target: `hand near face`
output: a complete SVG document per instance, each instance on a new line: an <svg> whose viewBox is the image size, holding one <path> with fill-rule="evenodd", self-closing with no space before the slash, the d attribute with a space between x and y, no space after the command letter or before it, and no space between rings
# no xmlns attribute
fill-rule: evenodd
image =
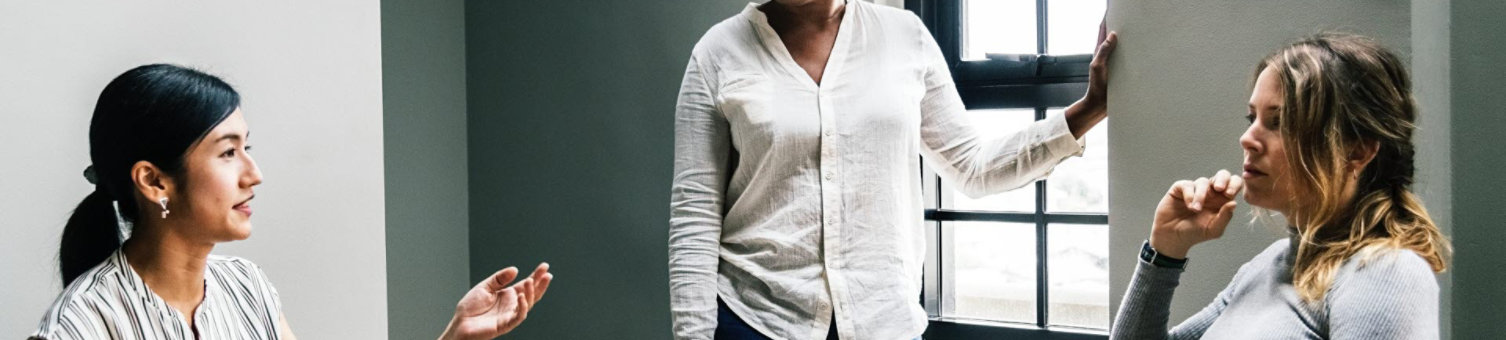
<svg viewBox="0 0 1506 340"><path fill-rule="evenodd" d="M1162 254L1175 258L1185 258L1187 253L1193 245L1220 237L1231 219L1237 204L1236 198L1244 186L1243 179L1237 176L1232 176L1227 170L1221 170L1211 178L1204 177L1193 180L1184 180L1174 183L1160 202L1156 210L1150 241L1152 247Z"/></svg>
<svg viewBox="0 0 1506 340"><path fill-rule="evenodd" d="M508 286L517 276L518 270L514 267L505 268L473 287L458 303L455 314L441 339L452 340L492 339L507 333L516 328L526 318L529 311L541 298L547 290L553 277L546 262L539 265L529 277Z"/></svg>

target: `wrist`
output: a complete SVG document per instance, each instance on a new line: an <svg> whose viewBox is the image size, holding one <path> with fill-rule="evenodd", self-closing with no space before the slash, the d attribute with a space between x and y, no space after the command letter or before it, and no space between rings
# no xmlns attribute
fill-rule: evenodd
<svg viewBox="0 0 1506 340"><path fill-rule="evenodd" d="M1064 111L1064 117L1068 124L1069 129L1075 138L1080 138L1098 123L1108 116L1105 105L1101 101L1093 99L1093 96L1085 96L1067 107Z"/></svg>
<svg viewBox="0 0 1506 340"><path fill-rule="evenodd" d="M1184 260L1187 258L1187 254L1190 250L1190 246L1183 246L1169 242L1163 238L1158 238L1152 235L1147 242L1150 248L1154 249L1160 256L1178 260Z"/></svg>
<svg viewBox="0 0 1506 340"><path fill-rule="evenodd" d="M459 338L454 334L454 330L456 325L456 322L453 318L450 323L447 324L442 334L440 335L439 340L456 340Z"/></svg>
<svg viewBox="0 0 1506 340"><path fill-rule="evenodd" d="M1177 258L1162 254L1153 247L1148 240L1142 244L1140 254L1140 260L1153 266L1163 268L1180 270L1184 270L1188 262L1186 258Z"/></svg>

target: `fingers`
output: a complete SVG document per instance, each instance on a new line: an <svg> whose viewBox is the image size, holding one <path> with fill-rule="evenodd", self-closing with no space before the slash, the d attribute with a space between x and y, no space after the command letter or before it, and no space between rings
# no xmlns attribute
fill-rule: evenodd
<svg viewBox="0 0 1506 340"><path fill-rule="evenodd" d="M1225 194L1231 199L1235 197L1242 190L1244 185L1242 177L1238 176L1231 176L1228 187L1225 190Z"/></svg>
<svg viewBox="0 0 1506 340"><path fill-rule="evenodd" d="M1099 47L1097 52L1107 56L1112 54L1116 50L1117 46L1117 32L1109 32L1107 37Z"/></svg>
<svg viewBox="0 0 1506 340"><path fill-rule="evenodd" d="M540 266L546 270L542 272L536 271L535 276L535 288L532 292L534 301L536 302L542 299L552 281L553 277L552 273L547 273L548 264L546 263Z"/></svg>
<svg viewBox="0 0 1506 340"><path fill-rule="evenodd" d="M533 287L535 283L531 277L518 282L515 286L518 293L522 298L521 300L520 310L525 311L530 310L534 300L532 296Z"/></svg>
<svg viewBox="0 0 1506 340"><path fill-rule="evenodd" d="M1180 180L1173 183L1169 189L1167 195L1173 199L1178 200L1182 200L1184 205L1187 204L1192 192L1192 182L1187 180Z"/></svg>
<svg viewBox="0 0 1506 340"><path fill-rule="evenodd" d="M1105 67L1109 57L1117 47L1117 32L1109 32L1107 37L1099 43L1090 66L1091 67L1098 69L1098 71L1106 71Z"/></svg>
<svg viewBox="0 0 1506 340"><path fill-rule="evenodd" d="M502 317L498 319L497 334L490 336L494 338L510 332L518 326L526 317L527 311L525 303L528 298L522 294L517 294L512 298L515 300L513 309L503 314L511 314L511 317Z"/></svg>
<svg viewBox="0 0 1506 340"><path fill-rule="evenodd" d="M1206 201L1207 194L1211 186L1211 181L1205 177L1200 177L1193 182L1193 189L1191 197L1188 200L1188 208L1194 211L1201 211L1203 203Z"/></svg>
<svg viewBox="0 0 1506 340"><path fill-rule="evenodd" d="M1107 37L1106 14L1105 17L1101 20L1096 42L1096 44L1102 44Z"/></svg>
<svg viewBox="0 0 1506 340"><path fill-rule="evenodd" d="M1219 238L1231 220L1237 205L1237 201L1232 200L1225 203L1221 206L1208 227L1205 235L1210 239Z"/></svg>
<svg viewBox="0 0 1506 340"><path fill-rule="evenodd" d="M1226 190L1230 180L1231 174L1226 170L1220 169L1215 175L1212 179L1212 191L1219 193L1224 193Z"/></svg>
<svg viewBox="0 0 1506 340"><path fill-rule="evenodd" d="M478 287L483 287L488 292L497 292L507 287L518 274L518 269L515 267L508 267L499 271L478 285Z"/></svg>
<svg viewBox="0 0 1506 340"><path fill-rule="evenodd" d="M534 278L538 278L543 276L543 275L548 273L550 266L547 262L544 262L539 264L530 276Z"/></svg>

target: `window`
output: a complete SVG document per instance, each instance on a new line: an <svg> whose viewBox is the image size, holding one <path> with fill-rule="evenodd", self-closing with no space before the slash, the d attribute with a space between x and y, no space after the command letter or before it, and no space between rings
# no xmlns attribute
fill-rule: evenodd
<svg viewBox="0 0 1506 340"><path fill-rule="evenodd" d="M922 301L933 320L927 338L1005 337L1047 339L1105 339L1109 316L1106 120L1088 134L1085 154L1062 163L1047 178L1016 190L977 199L967 198L928 168L922 171L926 191L929 252ZM971 119L987 134L1006 135L1048 115L1058 114L1086 92L1088 68L1107 0L906 0L906 7L922 16L944 53Z"/></svg>

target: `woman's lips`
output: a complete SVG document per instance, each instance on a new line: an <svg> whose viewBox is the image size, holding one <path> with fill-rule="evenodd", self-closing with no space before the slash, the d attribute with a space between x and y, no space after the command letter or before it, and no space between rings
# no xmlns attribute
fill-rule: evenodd
<svg viewBox="0 0 1506 340"><path fill-rule="evenodd" d="M1243 168L1244 171L1241 177L1248 178L1260 176L1265 176L1266 174L1249 165L1245 165Z"/></svg>
<svg viewBox="0 0 1506 340"><path fill-rule="evenodd" d="M241 203L234 206L233 209L240 212L244 214L248 217L252 215L253 211L249 203L251 199L247 199L247 200Z"/></svg>

